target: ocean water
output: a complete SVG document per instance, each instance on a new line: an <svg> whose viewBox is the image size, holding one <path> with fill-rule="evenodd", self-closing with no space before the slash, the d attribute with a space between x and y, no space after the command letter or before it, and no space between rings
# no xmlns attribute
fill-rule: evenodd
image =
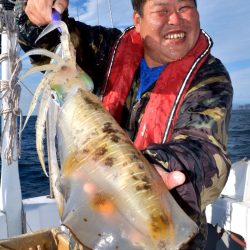
<svg viewBox="0 0 250 250"><path fill-rule="evenodd" d="M49 185L49 181L41 169L40 164L38 160L37 155L35 144L35 125L36 117L34 116L29 119L28 124L23 133L22 140L22 145L21 158L19 161L19 170L21 182L21 186L23 198L27 198L39 196L44 195L48 195L50 190ZM228 149L232 162L238 161L245 157L250 158L250 110L233 110L230 125L229 132Z"/></svg>
<svg viewBox="0 0 250 250"><path fill-rule="evenodd" d="M250 160L250 110L233 110L232 113L229 130L228 147L228 151L230 155L232 162L234 162L242 159L245 157Z"/></svg>

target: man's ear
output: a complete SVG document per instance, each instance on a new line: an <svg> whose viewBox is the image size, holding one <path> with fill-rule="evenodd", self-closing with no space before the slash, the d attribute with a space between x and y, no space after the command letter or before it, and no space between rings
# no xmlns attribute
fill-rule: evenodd
<svg viewBox="0 0 250 250"><path fill-rule="evenodd" d="M138 33L140 32L140 29L141 17L138 12L134 11L133 16L133 21L135 28Z"/></svg>

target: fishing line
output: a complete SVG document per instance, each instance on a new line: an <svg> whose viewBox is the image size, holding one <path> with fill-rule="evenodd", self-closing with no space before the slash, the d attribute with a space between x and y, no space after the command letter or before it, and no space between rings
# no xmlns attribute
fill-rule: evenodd
<svg viewBox="0 0 250 250"><path fill-rule="evenodd" d="M99 15L99 0L96 0L97 12L97 24L99 25L100 24Z"/></svg>
<svg viewBox="0 0 250 250"><path fill-rule="evenodd" d="M80 20L79 17L79 3L77 3L77 9L76 7L77 15L77 20L79 21Z"/></svg>
<svg viewBox="0 0 250 250"><path fill-rule="evenodd" d="M33 90L29 89L29 88L23 81L19 81L22 86L29 92L32 97L34 96L34 92L31 91Z"/></svg>
<svg viewBox="0 0 250 250"><path fill-rule="evenodd" d="M111 0L108 0L109 13L110 15L111 25L112 29L114 27L113 18L112 9L111 4Z"/></svg>

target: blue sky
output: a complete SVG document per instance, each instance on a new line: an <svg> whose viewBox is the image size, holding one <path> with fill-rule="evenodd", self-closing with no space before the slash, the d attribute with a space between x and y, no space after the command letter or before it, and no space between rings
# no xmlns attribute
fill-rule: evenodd
<svg viewBox="0 0 250 250"><path fill-rule="evenodd" d="M212 50L212 54L219 58L226 66L230 74L233 83L234 91L234 95L233 104L243 104L250 103L250 10L250 1L242 0L197 0L199 9L202 28L213 38L214 46ZM110 27L114 26L122 29L132 24L132 10L130 1L105 0L90 0L84 1L74 0L70 0L69 14L79 20L94 25L98 24ZM33 90L34 90L36 86L35 79L26 84ZM30 94L24 91L22 99L25 100ZM24 110L25 111L27 104L27 100L26 103ZM109 9L109 1L110 1L111 5Z"/></svg>

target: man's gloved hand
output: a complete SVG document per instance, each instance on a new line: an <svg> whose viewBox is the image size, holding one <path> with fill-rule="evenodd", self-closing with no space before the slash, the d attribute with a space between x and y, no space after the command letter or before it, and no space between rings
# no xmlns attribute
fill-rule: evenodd
<svg viewBox="0 0 250 250"><path fill-rule="evenodd" d="M52 8L53 8L59 12L60 14L64 12L65 9L67 9L70 0L28 0L26 4L25 11L25 12L32 23L38 26L46 25L50 23L52 20Z"/></svg>

